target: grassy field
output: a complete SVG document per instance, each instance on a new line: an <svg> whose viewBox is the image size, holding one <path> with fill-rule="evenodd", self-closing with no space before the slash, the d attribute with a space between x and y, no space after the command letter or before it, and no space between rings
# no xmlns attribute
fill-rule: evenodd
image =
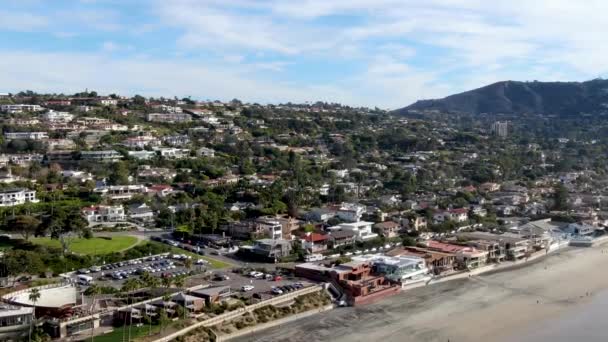
<svg viewBox="0 0 608 342"><path fill-rule="evenodd" d="M125 327L120 327L116 328L111 332L107 334L97 336L93 339L97 342L108 342L123 341L123 333L124 335L124 339L128 339L128 334L129 326ZM148 336L150 332L150 326L145 324L139 327L133 326L131 328L131 340L134 340L140 337ZM154 323L151 327L151 332L153 335L158 333L160 329L160 326Z"/></svg>
<svg viewBox="0 0 608 342"><path fill-rule="evenodd" d="M135 246L139 241L136 237L128 236L115 236L110 239L98 238L85 239L81 238L73 238L69 239L69 250L77 254L98 255L108 254L114 252L118 252ZM61 244L59 240L48 238L34 238L30 240L36 244L52 247L61 248Z"/></svg>
<svg viewBox="0 0 608 342"><path fill-rule="evenodd" d="M233 265L226 262L215 259L211 257L199 255L195 253L190 252L180 248L176 247L169 246L170 248L171 253L178 254L184 254L192 257L193 260L202 259L209 261L212 268L218 269L225 268L233 266ZM152 241L149 243L168 246L158 242Z"/></svg>

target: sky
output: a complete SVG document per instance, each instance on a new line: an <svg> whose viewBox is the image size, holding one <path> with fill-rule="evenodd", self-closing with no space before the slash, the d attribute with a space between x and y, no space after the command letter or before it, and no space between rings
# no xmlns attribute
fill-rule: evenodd
<svg viewBox="0 0 608 342"><path fill-rule="evenodd" d="M0 92L14 92L28 89L41 92L72 93L90 89L103 93L219 100L239 99L243 101L265 103L324 101L389 109L399 108L421 99L438 98L503 80L580 81L605 76L608 71L607 19L608 1L598 0L303 0L0 0Z"/></svg>

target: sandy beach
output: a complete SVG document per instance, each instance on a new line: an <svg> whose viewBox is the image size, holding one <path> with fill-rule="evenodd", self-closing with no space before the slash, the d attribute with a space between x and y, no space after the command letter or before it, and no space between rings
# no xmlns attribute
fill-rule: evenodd
<svg viewBox="0 0 608 342"><path fill-rule="evenodd" d="M396 341L451 341L519 341L537 328L550 326L551 322L582 310L587 306L608 287L608 272L604 272L608 259L608 249L604 253L601 247L565 250L512 270L442 283L411 290L366 306L337 309L242 338L236 341L337 341L382 341L387 342ZM530 340L540 340L536 337Z"/></svg>

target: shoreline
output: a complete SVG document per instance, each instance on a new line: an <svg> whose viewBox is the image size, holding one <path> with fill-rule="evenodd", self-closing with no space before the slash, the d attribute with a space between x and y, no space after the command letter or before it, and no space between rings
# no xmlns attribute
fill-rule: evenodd
<svg viewBox="0 0 608 342"><path fill-rule="evenodd" d="M371 304L359 307L341 308L241 338L234 341L339 341L367 341L371 340L431 342L438 341L515 341L533 326L543 323L577 309L592 301L594 295L608 288L608 275L601 271L608 260L608 253L599 246L584 248L567 248L520 264L474 276L452 279L409 290ZM313 336L309 335L310 330L316 332Z"/></svg>

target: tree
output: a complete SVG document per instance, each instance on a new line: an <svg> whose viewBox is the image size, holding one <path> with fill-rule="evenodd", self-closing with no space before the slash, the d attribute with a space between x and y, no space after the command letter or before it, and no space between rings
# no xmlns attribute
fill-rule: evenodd
<svg viewBox="0 0 608 342"><path fill-rule="evenodd" d="M34 217L29 215L19 215L9 219L7 225L7 229L10 231L16 232L22 235L25 240L28 240L30 236L34 234L40 225L41 221Z"/></svg>
<svg viewBox="0 0 608 342"><path fill-rule="evenodd" d="M159 312L159 318L158 318L161 331L161 332L165 330L164 329L168 324L170 321L166 311L163 307Z"/></svg>
<svg viewBox="0 0 608 342"><path fill-rule="evenodd" d="M563 184L557 184L554 188L554 207L553 205L554 210L560 210L560 211L569 209L568 200L569 195L568 190Z"/></svg>
<svg viewBox="0 0 608 342"><path fill-rule="evenodd" d="M187 270L191 270L193 263L192 259L187 259L185 260L184 261L184 265Z"/></svg>
<svg viewBox="0 0 608 342"><path fill-rule="evenodd" d="M174 277L173 283L174 283L176 287L180 288L184 286L185 284L185 277L183 276L179 276L175 278Z"/></svg>
<svg viewBox="0 0 608 342"><path fill-rule="evenodd" d="M40 292L38 288L32 288L30 291L28 298L33 304L34 308L34 312L33 319L30 323L30 326L28 336L30 341L31 341L32 323L36 320L35 311L36 304L38 300L39 300L41 296Z"/></svg>
<svg viewBox="0 0 608 342"><path fill-rule="evenodd" d="M167 277L163 277L165 278L162 278L161 282L164 288L170 288L173 283L173 282L172 278Z"/></svg>
<svg viewBox="0 0 608 342"><path fill-rule="evenodd" d="M91 312L94 310L96 297L98 295L101 293L101 288L97 285L96 284L92 284L87 290L87 291L90 295L92 297ZM91 327L91 341L94 341L94 329L95 328Z"/></svg>
<svg viewBox="0 0 608 342"><path fill-rule="evenodd" d="M111 173L108 181L112 184L117 185L124 185L129 183L129 171L127 163L124 161L120 161L115 163Z"/></svg>

